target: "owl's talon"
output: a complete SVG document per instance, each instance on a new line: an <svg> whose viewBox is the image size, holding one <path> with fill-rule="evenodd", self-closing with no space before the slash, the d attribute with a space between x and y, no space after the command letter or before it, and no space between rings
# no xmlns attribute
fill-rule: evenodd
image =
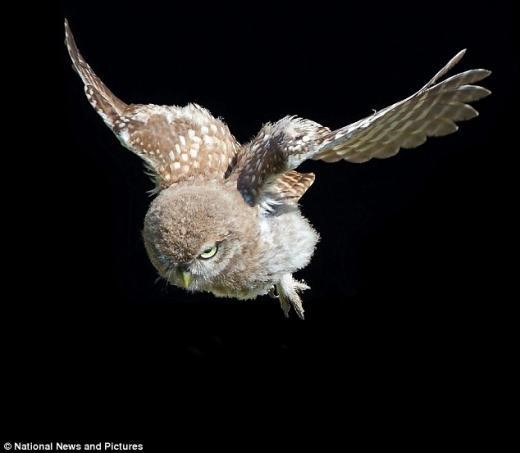
<svg viewBox="0 0 520 453"><path fill-rule="evenodd" d="M280 304L285 318L289 318L289 316L291 305L288 301L287 299L281 298L280 299Z"/></svg>
<svg viewBox="0 0 520 453"><path fill-rule="evenodd" d="M276 286L279 296L280 305L287 318L291 307L292 306L300 319L304 319L304 311L301 299L298 292L311 288L304 282L295 280L291 274L285 274Z"/></svg>

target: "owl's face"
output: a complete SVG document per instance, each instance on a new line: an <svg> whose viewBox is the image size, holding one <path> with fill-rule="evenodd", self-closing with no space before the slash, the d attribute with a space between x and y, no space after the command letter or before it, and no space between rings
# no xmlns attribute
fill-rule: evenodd
<svg viewBox="0 0 520 453"><path fill-rule="evenodd" d="M221 282L227 276L226 269L241 260L244 254L250 253L255 241L247 241L255 234L255 211L246 206L242 198L234 191L225 190L221 185L206 182L197 184L173 186L161 192L151 205L145 219L143 234L148 255L161 276L177 286L192 290L205 290Z"/></svg>

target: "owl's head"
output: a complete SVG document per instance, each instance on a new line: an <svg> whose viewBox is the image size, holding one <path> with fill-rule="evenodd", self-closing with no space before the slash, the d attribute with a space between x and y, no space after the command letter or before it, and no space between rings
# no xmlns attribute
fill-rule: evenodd
<svg viewBox="0 0 520 453"><path fill-rule="evenodd" d="M246 238L254 238L256 232L255 211L247 206L237 190L229 190L217 183L202 182L200 183L184 183L172 186L162 191L152 203L145 219L143 234L147 252L153 264L161 276L174 285L193 290L204 290L219 283L219 279L225 278L227 268L243 259L244 255L250 253L255 241Z"/></svg>

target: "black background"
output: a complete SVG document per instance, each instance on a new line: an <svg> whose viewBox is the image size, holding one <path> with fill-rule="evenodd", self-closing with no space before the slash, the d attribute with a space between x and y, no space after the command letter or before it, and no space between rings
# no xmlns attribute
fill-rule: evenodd
<svg viewBox="0 0 520 453"><path fill-rule="evenodd" d="M135 374L148 377L141 385L153 390L155 382L184 377L194 363L254 365L265 370L278 367L266 380L289 390L296 380L284 378L293 366L304 364L305 370L321 370L329 361L347 368L355 379L373 381L411 370L415 378L442 376L449 369L452 377L494 355L490 340L497 321L494 310L501 299L490 277L499 265L489 257L502 233L499 188L514 149L506 132L516 130L509 113L519 66L514 61L512 3L444 2L257 2L230 5L218 2L65 1L46 31L55 52L31 55L33 83L52 108L38 106L36 125L44 124L49 140L35 152L39 181L29 189L37 202L21 207L37 234L38 245L22 257L19 269L29 269L18 284L18 296L9 302L10 339L30 339L27 347L18 343L9 350L20 362L66 367L111 391L130 380L139 389ZM160 282L146 256L141 237L142 222L151 198L145 193L152 188L138 157L123 149L86 101L78 75L73 72L63 41L62 17L67 16L82 54L113 92L127 102L183 105L195 101L225 119L240 142L249 140L264 123L292 113L337 129L413 93L460 49L469 49L456 71L479 67L494 71L482 84L493 91L493 95L475 104L481 117L462 124L459 133L430 141L416 150L405 150L391 159L361 164L309 162L301 170L315 172L318 179L302 200L302 210L323 237L311 264L297 275L313 287L303 295L307 320L284 319L277 302L265 296L249 302L219 299L207 294L189 294ZM52 95L46 90L46 79L35 77L35 67L60 82ZM50 371L55 385L71 384L66 375ZM305 388L314 387L309 377L296 379ZM34 139L32 127L24 129L24 137Z"/></svg>

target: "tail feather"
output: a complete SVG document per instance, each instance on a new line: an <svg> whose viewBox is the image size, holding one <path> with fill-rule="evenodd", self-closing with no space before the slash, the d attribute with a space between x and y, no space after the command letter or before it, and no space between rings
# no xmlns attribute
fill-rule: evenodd
<svg viewBox="0 0 520 453"><path fill-rule="evenodd" d="M65 20L65 42L74 68L81 78L85 85L85 92L88 100L93 107L109 127L113 127L115 122L123 113L128 105L115 96L97 76L91 68L83 58L78 49L73 35L71 31L67 20Z"/></svg>

